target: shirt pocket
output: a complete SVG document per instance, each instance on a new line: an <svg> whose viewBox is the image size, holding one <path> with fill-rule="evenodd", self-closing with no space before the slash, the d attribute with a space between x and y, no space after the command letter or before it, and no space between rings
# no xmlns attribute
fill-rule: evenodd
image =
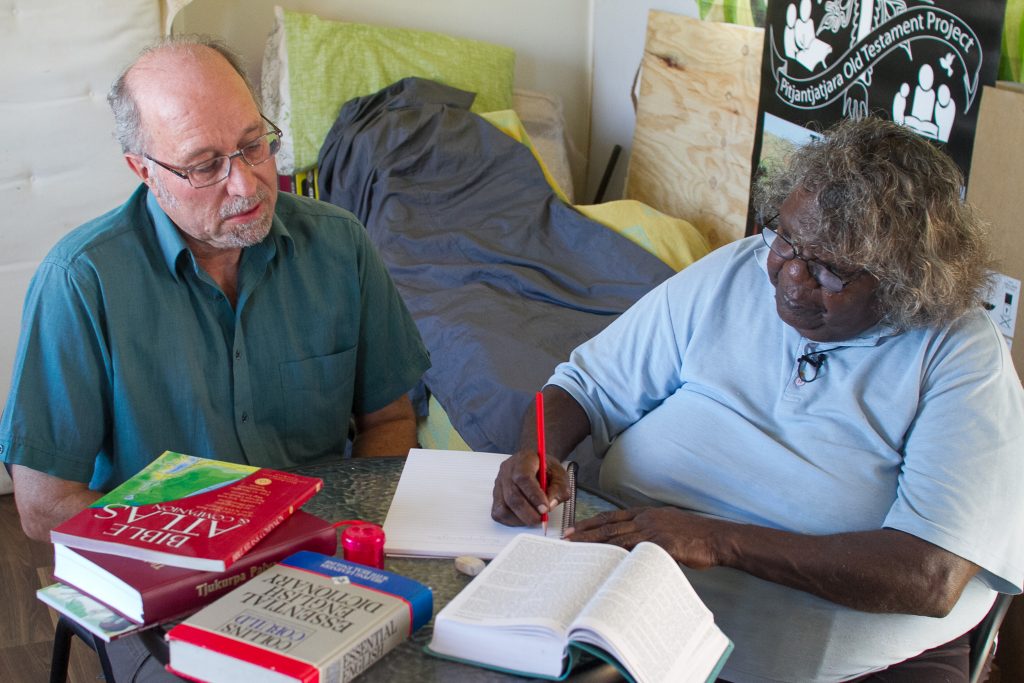
<svg viewBox="0 0 1024 683"><path fill-rule="evenodd" d="M285 438L288 451L297 460L311 459L333 454L340 456L344 451L349 429L352 403L356 360L356 347L338 353L280 364L286 420Z"/></svg>

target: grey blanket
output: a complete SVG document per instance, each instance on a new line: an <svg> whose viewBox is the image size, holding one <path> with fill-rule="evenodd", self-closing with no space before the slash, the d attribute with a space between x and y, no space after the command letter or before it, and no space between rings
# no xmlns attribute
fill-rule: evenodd
<svg viewBox="0 0 1024 683"><path fill-rule="evenodd" d="M345 104L319 152L319 197L353 212L363 222L415 320L431 356L432 368L423 376L426 385L446 411L454 427L474 450L509 453L516 448L522 418L534 394L575 346L599 332L641 296L673 273L667 265L615 232L588 219L557 198L528 148L468 110L474 95L429 81L411 78Z"/></svg>

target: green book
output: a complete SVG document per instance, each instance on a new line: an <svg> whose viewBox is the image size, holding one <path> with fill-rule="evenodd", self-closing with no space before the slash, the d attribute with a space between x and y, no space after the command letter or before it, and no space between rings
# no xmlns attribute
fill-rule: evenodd
<svg viewBox="0 0 1024 683"><path fill-rule="evenodd" d="M38 599L77 623L98 637L107 642L138 631L143 627L116 613L102 603L80 592L74 588L61 583L55 583L40 589L36 593Z"/></svg>

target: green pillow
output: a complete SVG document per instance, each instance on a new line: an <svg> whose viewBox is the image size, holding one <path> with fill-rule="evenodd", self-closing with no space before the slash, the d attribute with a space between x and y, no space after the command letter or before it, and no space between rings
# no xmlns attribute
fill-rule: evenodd
<svg viewBox="0 0 1024 683"><path fill-rule="evenodd" d="M315 166L319 150L342 105L350 99L373 93L405 77L414 76L432 79L476 94L472 110L478 113L511 108L515 54L512 49L474 40L463 39L436 33L326 20L314 15L275 8L276 24L268 40L263 67L262 93L267 116L284 129L283 147L278 161L279 173L289 174Z"/></svg>

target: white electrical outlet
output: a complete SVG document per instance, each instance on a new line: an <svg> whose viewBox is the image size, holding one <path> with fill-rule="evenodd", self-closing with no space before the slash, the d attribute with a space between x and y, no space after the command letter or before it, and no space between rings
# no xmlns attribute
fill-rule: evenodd
<svg viewBox="0 0 1024 683"><path fill-rule="evenodd" d="M990 287L984 298L984 306L990 316L1006 339L1008 346L1012 344L1018 311L1018 302L1021 290L1021 281L1003 274L994 272L991 279Z"/></svg>

